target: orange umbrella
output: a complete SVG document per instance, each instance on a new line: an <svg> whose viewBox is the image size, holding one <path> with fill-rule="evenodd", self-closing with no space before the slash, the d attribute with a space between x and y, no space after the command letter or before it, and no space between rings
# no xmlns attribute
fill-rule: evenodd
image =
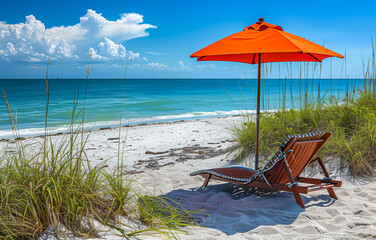
<svg viewBox="0 0 376 240"><path fill-rule="evenodd" d="M258 80L257 99L256 142L255 167L258 170L259 153L259 130L260 108L260 83L261 63L272 62L307 61L319 62L328 57L336 57L343 58L343 56L326 48L300 37L286 32L279 26L264 22L264 18L260 18L258 22L243 29L243 31L233 34L218 41L190 55L191 58L197 57L197 61L227 61L240 62L254 64L258 64Z"/></svg>

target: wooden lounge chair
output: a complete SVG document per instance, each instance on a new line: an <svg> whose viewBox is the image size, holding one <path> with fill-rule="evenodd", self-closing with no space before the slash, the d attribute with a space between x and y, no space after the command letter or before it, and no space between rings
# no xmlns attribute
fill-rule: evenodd
<svg viewBox="0 0 376 240"><path fill-rule="evenodd" d="M300 194L307 194L308 192L326 189L332 198L338 199L332 187L341 187L343 182L331 179L320 157L314 158L317 153L331 136L331 131L322 135L320 132L301 135L290 135L285 138L277 152L265 166L262 170L258 171L244 167L236 166L203 170L197 171L190 174L191 176L200 175L205 178L203 186L206 187L210 179L225 181L245 186L284 191L288 191L293 193L297 203L303 208L305 207ZM300 176L306 167L311 163L318 162L325 176L323 179L303 177Z"/></svg>

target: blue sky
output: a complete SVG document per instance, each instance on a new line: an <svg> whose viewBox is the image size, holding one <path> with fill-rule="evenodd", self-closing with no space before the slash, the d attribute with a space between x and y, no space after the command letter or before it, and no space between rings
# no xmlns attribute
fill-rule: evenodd
<svg viewBox="0 0 376 240"><path fill-rule="evenodd" d="M188 55L215 41L241 30L257 21L259 17L264 17L266 22L282 26L285 31L307 38L346 56L346 61L339 59L333 59L332 72L333 77L361 77L363 70L362 60L368 61L371 53L371 37L376 37L376 1L336 1L177 1L135 1L131 0L115 1L2 1L0 11L0 78L44 78L48 57L52 58L48 74L53 78L85 78L89 53L92 52L91 78L123 78L126 60L129 56L127 77L132 78L235 78L244 77L244 73L250 78L256 77L257 67L248 64L224 62L197 62ZM323 77L329 77L330 60L323 60Z"/></svg>

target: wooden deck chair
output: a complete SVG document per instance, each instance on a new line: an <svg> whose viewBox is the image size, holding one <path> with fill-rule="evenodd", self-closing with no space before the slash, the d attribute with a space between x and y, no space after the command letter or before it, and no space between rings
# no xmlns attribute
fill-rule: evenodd
<svg viewBox="0 0 376 240"><path fill-rule="evenodd" d="M298 204L303 208L305 207L300 194L307 194L308 192L326 189L332 198L338 199L334 192L333 187L341 187L342 182L331 179L320 157L314 158L317 153L331 136L331 132L322 135L320 131L314 133L299 135L290 135L285 138L276 154L272 157L262 170L258 171L248 168L236 166L203 170L197 171L190 174L191 176L200 175L205 178L203 186L206 187L210 179L225 181L245 186L284 191L292 192ZM303 177L300 176L306 167L311 163L318 161L325 177L323 179Z"/></svg>

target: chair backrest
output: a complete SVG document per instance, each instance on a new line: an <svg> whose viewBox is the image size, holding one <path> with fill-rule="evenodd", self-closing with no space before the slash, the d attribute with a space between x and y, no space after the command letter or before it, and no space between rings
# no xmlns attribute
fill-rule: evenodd
<svg viewBox="0 0 376 240"><path fill-rule="evenodd" d="M273 167L280 159L283 155L284 150L289 146L290 148L292 144L290 144L293 140L298 141L305 140L309 140L320 139L321 135L322 135L322 131L317 131L311 133L303 134L291 135L287 135L281 143L279 148L278 150L271 158L264 167L262 171L265 171Z"/></svg>
<svg viewBox="0 0 376 240"><path fill-rule="evenodd" d="M285 158L280 156L278 160L274 164L271 168L265 169L264 174L265 178L271 183L282 183L282 184L290 182L289 176L288 175L283 164L286 158L287 163L291 171L291 175L293 179L299 176L308 165L329 138L331 134L330 131L322 136L318 139L304 140L299 140L295 137L287 144L285 148L282 152Z"/></svg>

